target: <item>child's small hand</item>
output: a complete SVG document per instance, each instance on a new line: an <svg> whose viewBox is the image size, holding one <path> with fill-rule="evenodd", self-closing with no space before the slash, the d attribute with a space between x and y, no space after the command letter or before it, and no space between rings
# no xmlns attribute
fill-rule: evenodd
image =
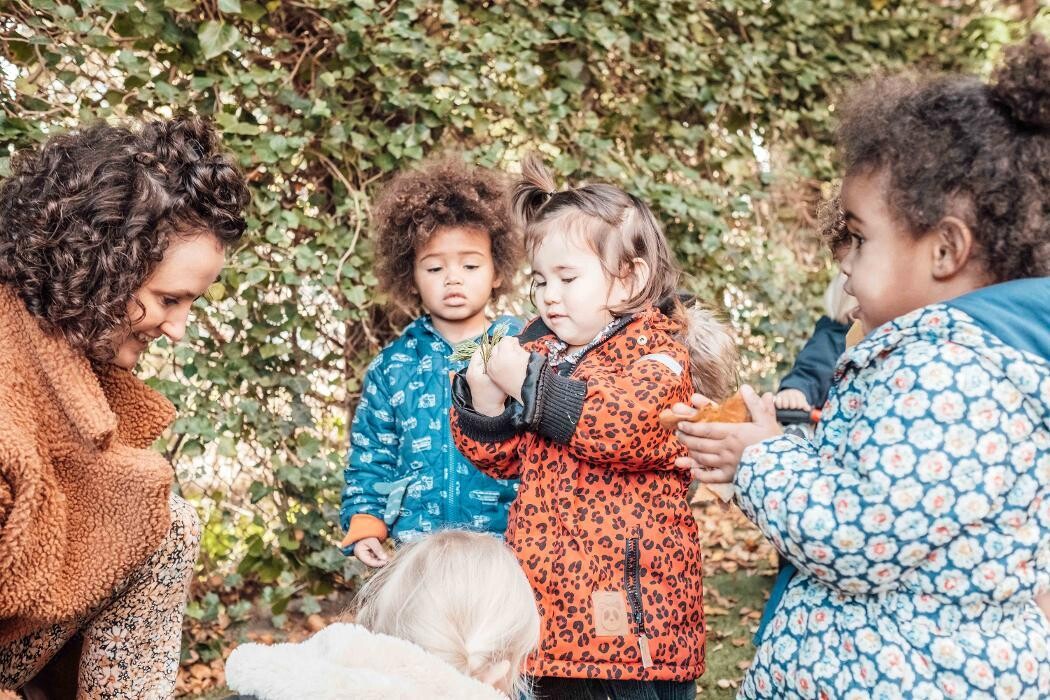
<svg viewBox="0 0 1050 700"><path fill-rule="evenodd" d="M471 394L474 409L479 413L489 416L497 416L503 413L507 394L492 379L486 372L480 352L476 352L471 359L465 375Z"/></svg>
<svg viewBox="0 0 1050 700"><path fill-rule="evenodd" d="M676 466L690 469L694 478L704 483L729 483L733 481L740 458L745 448L782 432L777 422L772 393L767 393L760 398L750 386L743 386L741 393L753 420L743 423L679 422L677 437L689 450L689 456L676 459ZM710 402L698 394L694 400L698 407ZM683 412L681 403L673 408L677 412Z"/></svg>
<svg viewBox="0 0 1050 700"><path fill-rule="evenodd" d="M804 393L796 389L784 389L776 394L774 401L775 407L779 409L800 410L810 410L811 408Z"/></svg>
<svg viewBox="0 0 1050 700"><path fill-rule="evenodd" d="M493 381L508 395L521 402L522 387L524 383L531 354L522 348L519 341L516 337L505 337L494 347L488 362L488 372Z"/></svg>
<svg viewBox="0 0 1050 700"><path fill-rule="evenodd" d="M372 568L378 568L388 564L388 557L379 539L374 537L367 537L354 544L353 554L364 564Z"/></svg>

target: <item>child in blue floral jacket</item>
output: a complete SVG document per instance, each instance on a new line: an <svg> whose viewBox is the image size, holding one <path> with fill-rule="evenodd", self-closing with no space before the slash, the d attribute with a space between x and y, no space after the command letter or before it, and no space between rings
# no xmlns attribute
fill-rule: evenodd
<svg viewBox="0 0 1050 700"><path fill-rule="evenodd" d="M962 76L877 79L857 91L845 108L839 134L845 168L842 207L852 244L841 264L868 335L841 358L814 443L777 434L772 398L745 392L754 421L740 426L682 423L679 437L691 450L684 462L703 480L735 480L738 504L798 570L776 608L740 690L742 698L1050 698L1050 623L1036 602L1050 587L1050 256L1050 45L1038 35L1012 51L993 85Z"/></svg>
<svg viewBox="0 0 1050 700"><path fill-rule="evenodd" d="M520 261L520 236L511 218L505 182L500 174L447 159L397 177L382 193L374 211L376 234L376 272L381 288L402 306L427 310L377 356L368 369L351 430L351 444L342 496L341 523L347 534L341 546L370 567L382 566L388 560L381 544L388 534L403 542L443 527L462 527L503 535L508 509L516 494L517 481L494 479L482 473L459 453L451 438L449 416L451 405L450 375L465 366L467 362L450 360L454 344L500 327L512 336L522 327L517 319L503 316L490 325L485 313L490 300L510 287Z"/></svg>

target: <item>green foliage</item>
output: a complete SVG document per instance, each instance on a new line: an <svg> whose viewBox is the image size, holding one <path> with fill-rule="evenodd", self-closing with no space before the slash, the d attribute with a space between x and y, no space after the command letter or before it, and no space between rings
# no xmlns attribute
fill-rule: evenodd
<svg viewBox="0 0 1050 700"><path fill-rule="evenodd" d="M179 471L185 492L198 499L206 515L204 570L236 570L246 580L288 592L282 573L293 572L297 592L322 593L355 573L333 545L340 539L336 510L347 434L347 408L354 403L366 362L396 330L376 293L368 228L369 202L384 177L442 149L457 148L484 165L513 168L524 151L537 148L566 180L604 179L616 182L654 205L700 298L726 310L741 336L750 376L767 384L810 329L828 266L813 233L812 207L835 175L830 146L835 94L856 79L881 67L984 68L990 55L1024 28L994 2L850 0L627 0L463 2L343 0L189 2L185 0L15 0L0 9L0 177L9 172L11 152L79 122L190 110L217 121L252 185L251 236L197 310L198 323L179 347L163 349L152 366L152 382L176 401L182 413L165 448ZM273 613L281 614L288 600L274 593ZM1028 23L1050 25L1044 9Z"/></svg>

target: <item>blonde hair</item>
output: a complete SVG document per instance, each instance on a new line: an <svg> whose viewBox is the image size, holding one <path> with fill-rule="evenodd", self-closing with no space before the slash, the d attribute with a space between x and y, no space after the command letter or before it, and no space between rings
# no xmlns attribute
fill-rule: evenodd
<svg viewBox="0 0 1050 700"><path fill-rule="evenodd" d="M839 323L850 323L849 314L857 305L856 298L846 293L844 286L847 277L840 272L833 277L826 290L823 298L825 313L828 317Z"/></svg>
<svg viewBox="0 0 1050 700"><path fill-rule="evenodd" d="M699 304L695 303L685 309L687 326L677 339L688 348L691 380L695 391L719 403L730 397L736 391L739 381L738 365L739 357L736 341L727 325L719 320L713 312Z"/></svg>
<svg viewBox="0 0 1050 700"><path fill-rule="evenodd" d="M550 172L535 155L529 154L522 161L522 177L513 193L513 211L524 232L526 252L531 259L544 238L554 231L580 236L599 258L606 273L613 278L623 280L630 276L635 258L645 261L651 272L646 284L629 299L608 311L615 316L631 314L673 299L677 305L676 293L680 271L661 226L650 208L638 198L614 186L600 183L559 191ZM680 316L681 305L674 306L675 317Z"/></svg>
<svg viewBox="0 0 1050 700"><path fill-rule="evenodd" d="M521 673L524 660L539 644L540 622L531 588L515 557L502 541L491 535L459 530L444 530L402 547L391 563L381 569L364 584L356 598L356 622L373 632L397 637L414 643L465 674L485 682L492 670L504 661L509 663L509 679L506 689L515 700L527 688Z"/></svg>

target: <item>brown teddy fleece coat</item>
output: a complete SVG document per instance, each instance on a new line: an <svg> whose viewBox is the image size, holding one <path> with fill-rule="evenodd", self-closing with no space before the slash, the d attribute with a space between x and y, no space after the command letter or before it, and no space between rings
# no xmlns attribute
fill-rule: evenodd
<svg viewBox="0 0 1050 700"><path fill-rule="evenodd" d="M149 447L174 418L173 404L126 371L112 366L95 371L85 356L71 347L60 335L47 334L11 288L0 286L0 645L55 623L78 618L107 600L121 582L157 548L170 525L168 501L173 472L169 463Z"/></svg>

